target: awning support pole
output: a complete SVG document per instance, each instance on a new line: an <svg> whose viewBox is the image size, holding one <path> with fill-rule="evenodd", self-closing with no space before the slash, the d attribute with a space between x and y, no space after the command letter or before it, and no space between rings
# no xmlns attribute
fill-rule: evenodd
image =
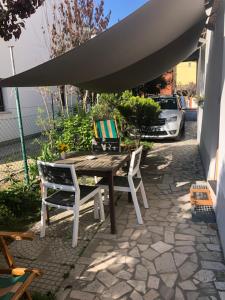
<svg viewBox="0 0 225 300"><path fill-rule="evenodd" d="M24 170L25 180L26 184L29 184L29 172L27 160L26 148L25 144L24 135L23 124L22 119L20 102L19 91L17 87L16 86L15 91L16 105L18 121L19 130L21 145L22 156L24 165ZM14 75L16 74L15 69L15 65L13 51L13 46L9 46L10 51L10 55L12 67L13 76Z"/></svg>

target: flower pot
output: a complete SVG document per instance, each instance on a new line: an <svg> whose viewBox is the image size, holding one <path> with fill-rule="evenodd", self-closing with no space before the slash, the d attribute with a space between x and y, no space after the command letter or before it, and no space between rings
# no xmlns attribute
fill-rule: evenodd
<svg viewBox="0 0 225 300"><path fill-rule="evenodd" d="M61 159L66 159L66 152L61 152L60 157L61 155Z"/></svg>

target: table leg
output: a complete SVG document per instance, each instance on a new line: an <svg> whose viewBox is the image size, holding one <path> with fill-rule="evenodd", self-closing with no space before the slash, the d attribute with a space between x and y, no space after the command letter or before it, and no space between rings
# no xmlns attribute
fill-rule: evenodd
<svg viewBox="0 0 225 300"><path fill-rule="evenodd" d="M109 191L109 206L110 214L111 228L111 232L112 234L116 234L116 226L115 215L115 211L114 194L114 186L113 177L113 173L110 173L108 177Z"/></svg>

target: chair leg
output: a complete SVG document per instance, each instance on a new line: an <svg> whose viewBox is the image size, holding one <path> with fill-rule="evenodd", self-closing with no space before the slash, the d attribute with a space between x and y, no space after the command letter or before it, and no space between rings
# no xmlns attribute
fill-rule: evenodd
<svg viewBox="0 0 225 300"><path fill-rule="evenodd" d="M46 204L45 206L44 202L42 202L41 218L41 232L40 236L43 237L45 236L46 220L46 210L47 212L46 208Z"/></svg>
<svg viewBox="0 0 225 300"><path fill-rule="evenodd" d="M99 197L97 193L94 198L94 219L99 219L99 201L98 197Z"/></svg>
<svg viewBox="0 0 225 300"><path fill-rule="evenodd" d="M31 295L29 291L25 291L24 295L26 296L26 299L31 300L32 300L32 299Z"/></svg>
<svg viewBox="0 0 225 300"><path fill-rule="evenodd" d="M100 217L101 221L105 221L105 216L104 207L102 199L101 191L99 189L98 196L98 200L100 213Z"/></svg>
<svg viewBox="0 0 225 300"><path fill-rule="evenodd" d="M143 180L140 185L140 189L143 201L144 206L146 209L150 207L149 206L145 191L143 183Z"/></svg>
<svg viewBox="0 0 225 300"><path fill-rule="evenodd" d="M138 224L143 224L143 221L139 205L135 189L133 182L129 182L130 187L131 191L132 198L134 205L137 218L138 222Z"/></svg>
<svg viewBox="0 0 225 300"><path fill-rule="evenodd" d="M78 238L79 226L79 205L75 205L74 208L73 215L74 213L74 220L73 229L72 246L73 248L77 246L78 242Z"/></svg>

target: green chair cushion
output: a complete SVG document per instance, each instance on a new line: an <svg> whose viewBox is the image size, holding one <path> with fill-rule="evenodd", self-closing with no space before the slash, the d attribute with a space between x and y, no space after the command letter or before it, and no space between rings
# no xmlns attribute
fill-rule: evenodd
<svg viewBox="0 0 225 300"><path fill-rule="evenodd" d="M4 276L4 278L1 274L0 279L0 289L5 288L11 287L13 290L13 286L18 283L24 283L28 277L29 277L30 273L25 273L24 275L20 276ZM12 297L16 292L18 290L20 286L18 286L18 289L14 290L16 291L11 291L4 295L5 296L0 296L0 300L10 300Z"/></svg>

